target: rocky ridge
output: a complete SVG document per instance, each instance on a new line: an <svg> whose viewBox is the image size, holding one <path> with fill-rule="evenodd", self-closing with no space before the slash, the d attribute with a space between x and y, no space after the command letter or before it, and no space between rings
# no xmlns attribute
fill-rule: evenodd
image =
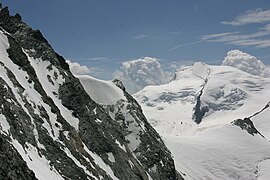
<svg viewBox="0 0 270 180"><path fill-rule="evenodd" d="M0 49L0 127L1 137L0 141L1 159L0 163L1 170L0 175L9 173L8 179L142 179L182 179L175 169L174 162L169 151L166 147L158 134L146 120L138 103L121 87L127 97L127 101L119 101L116 105L104 106L98 104L86 93L79 80L72 75L64 58L55 52L39 30L33 30L23 22L20 15L10 16L7 6L0 11L0 36L1 40ZM137 143L134 147L128 137L135 133L137 137ZM137 123L128 123L129 120Z"/></svg>

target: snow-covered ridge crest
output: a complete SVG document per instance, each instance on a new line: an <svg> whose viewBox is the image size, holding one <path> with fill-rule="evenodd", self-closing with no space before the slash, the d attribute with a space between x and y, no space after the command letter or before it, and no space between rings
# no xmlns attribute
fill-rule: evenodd
<svg viewBox="0 0 270 180"><path fill-rule="evenodd" d="M117 104L117 101L126 99L122 90L118 87L111 81L106 81L97 79L92 77L88 75L77 75L75 76L79 79L83 86L86 91L94 101L102 105L113 105Z"/></svg>
<svg viewBox="0 0 270 180"><path fill-rule="evenodd" d="M198 77L203 79L206 80L210 74L211 71L209 67L205 64L201 62L198 62L194 63L194 64L192 68L193 68L193 74Z"/></svg>
<svg viewBox="0 0 270 180"><path fill-rule="evenodd" d="M210 66L202 62L196 62L191 66L183 66L177 69L174 78L171 80L178 80L183 79L181 80L192 77L198 78L202 80L206 80L209 76L211 72L211 70Z"/></svg>

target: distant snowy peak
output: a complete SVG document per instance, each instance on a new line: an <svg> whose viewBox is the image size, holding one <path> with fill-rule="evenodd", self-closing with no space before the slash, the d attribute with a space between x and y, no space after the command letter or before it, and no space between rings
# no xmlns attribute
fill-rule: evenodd
<svg viewBox="0 0 270 180"><path fill-rule="evenodd" d="M269 141L270 135L269 131L270 125L269 119L270 115L269 100L270 79L252 75L251 74L230 66L216 66L206 65L202 63L196 63L192 66L188 66L178 69L174 79L170 83L158 86L148 86L134 95L140 103L145 114L154 128L163 136L176 161L176 167L185 174L185 179L213 179L217 180L228 179L270 179L267 173L269 170L270 146ZM220 162L224 162L221 166Z"/></svg>
<svg viewBox="0 0 270 180"><path fill-rule="evenodd" d="M201 62L196 62L191 66L185 66L181 67L176 71L175 76L173 79L174 80L186 79L187 78L194 77L198 78L202 80L206 80L210 74L211 72L210 66Z"/></svg>
<svg viewBox="0 0 270 180"><path fill-rule="evenodd" d="M230 50L232 51L228 51L227 56L225 57L223 62L222 65L230 66L234 67L251 74L254 75L264 77L270 77L270 72L268 68L264 65L262 61L257 59L256 57L249 54L241 51L239 50Z"/></svg>
<svg viewBox="0 0 270 180"><path fill-rule="evenodd" d="M196 63L192 66L188 66L178 69L174 80L167 84L159 86L148 86L134 95L141 104L146 115L154 127L162 134L174 134L176 135L193 133L192 129L188 127L194 125L194 114L198 114L202 120L200 124L202 128L214 125L219 125L229 123L233 120L240 118L244 118L249 116L256 112L270 100L270 96L268 91L270 88L270 80L244 72L234 67L226 66L213 66L200 63Z"/></svg>
<svg viewBox="0 0 270 180"><path fill-rule="evenodd" d="M194 62L193 69L193 74L196 76L205 80L209 75L211 71L209 67L205 64L200 62L196 62L195 64Z"/></svg>

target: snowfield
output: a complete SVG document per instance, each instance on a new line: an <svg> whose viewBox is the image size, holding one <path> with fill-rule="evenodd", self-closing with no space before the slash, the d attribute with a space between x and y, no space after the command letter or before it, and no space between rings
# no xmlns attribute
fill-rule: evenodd
<svg viewBox="0 0 270 180"><path fill-rule="evenodd" d="M85 90L94 101L102 105L113 105L118 103L116 102L122 99L124 100L126 99L122 90L113 83L114 82L109 81L105 81L97 79L87 75L77 75L75 76L79 79Z"/></svg>
<svg viewBox="0 0 270 180"><path fill-rule="evenodd" d="M259 163L258 168L258 172L257 179L260 180L265 180L269 179L270 175L270 170L269 172L270 166L270 159L266 159Z"/></svg>
<svg viewBox="0 0 270 180"><path fill-rule="evenodd" d="M256 172L259 162L270 156L270 142L257 135L253 136L242 130L238 126L226 125L218 127L210 128L197 133L193 136L180 137L170 136L164 136L165 140L174 157L177 169L185 174L186 174L186 179L214 179L212 180L221 179L240 179L244 180L249 179L256 179Z"/></svg>
<svg viewBox="0 0 270 180"><path fill-rule="evenodd" d="M196 180L201 179L243 179L270 179L269 170L270 146L269 140L270 136L270 109L267 104L270 102L270 79L253 75L230 66L211 66L201 63L195 63L194 66L181 67L177 72L174 80L167 84L158 86L148 86L134 95L142 107L144 113L153 127L160 133L174 157L177 169L187 179L192 179ZM243 119L248 117L253 121L255 127L264 137L258 134L251 135L244 129L231 123L237 119ZM198 105L200 112L203 117L199 125L195 121L195 112Z"/></svg>

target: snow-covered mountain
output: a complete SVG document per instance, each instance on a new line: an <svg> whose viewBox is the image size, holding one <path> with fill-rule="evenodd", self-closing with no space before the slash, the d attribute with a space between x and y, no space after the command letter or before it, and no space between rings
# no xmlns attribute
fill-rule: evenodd
<svg viewBox="0 0 270 180"><path fill-rule="evenodd" d="M69 68L64 58L57 54L43 36L40 31L32 29L21 21L21 15L10 16L7 8L0 7L0 131L0 179L34 179L47 180L70 179L74 180L99 179L121 179L125 180L132 179L182 179L181 175L177 172L170 152L164 144L158 133L150 125L143 114L139 105L125 90L120 81L109 82L98 80L88 76L74 77Z"/></svg>
<svg viewBox="0 0 270 180"><path fill-rule="evenodd" d="M212 66L201 63L195 63L194 65L180 68L171 82L167 84L158 86L148 86L134 95L142 107L144 113L154 128L161 134L174 157L178 171L184 174L184 179L269 179L270 159L270 110L269 106L270 100L270 79L253 75L230 66Z"/></svg>

